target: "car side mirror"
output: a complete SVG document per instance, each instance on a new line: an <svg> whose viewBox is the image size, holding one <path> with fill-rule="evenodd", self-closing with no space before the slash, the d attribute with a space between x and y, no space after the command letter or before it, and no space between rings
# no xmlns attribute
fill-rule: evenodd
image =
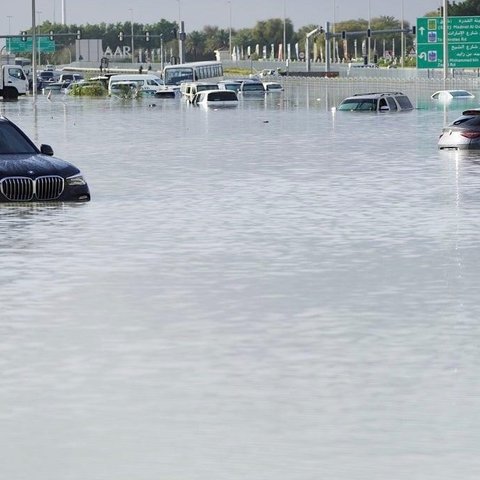
<svg viewBox="0 0 480 480"><path fill-rule="evenodd" d="M40 150L42 154L50 156L53 156L54 154L52 147L49 145L43 144L40 146Z"/></svg>

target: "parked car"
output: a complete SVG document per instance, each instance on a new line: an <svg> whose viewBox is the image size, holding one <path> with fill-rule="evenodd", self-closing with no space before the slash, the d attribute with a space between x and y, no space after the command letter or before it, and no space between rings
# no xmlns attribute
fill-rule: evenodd
<svg viewBox="0 0 480 480"><path fill-rule="evenodd" d="M470 109L463 112L462 115L447 126L443 128L438 141L438 145L439 149L453 149L457 150L476 149L480 149L480 109Z"/></svg>
<svg viewBox="0 0 480 480"><path fill-rule="evenodd" d="M219 89L224 90L231 90L237 92L239 91L241 85L243 80L223 80L219 82L218 81L218 85Z"/></svg>
<svg viewBox="0 0 480 480"><path fill-rule="evenodd" d="M156 93L165 89L164 81L156 75L152 74L119 74L117 75L113 75L109 77L108 86L109 93L113 95L118 89L118 85L135 84L136 87L139 93L143 95L149 95L154 96Z"/></svg>
<svg viewBox="0 0 480 480"><path fill-rule="evenodd" d="M76 73L65 73L61 74L58 80L58 82L63 84L64 88L65 88L71 83L78 82L82 80L84 80L84 76L82 74Z"/></svg>
<svg viewBox="0 0 480 480"><path fill-rule="evenodd" d="M53 156L53 149L48 145L41 145L39 149L19 127L5 117L0 116L0 202L21 202L68 201L85 202L90 200L90 194L88 184L78 168L67 162Z"/></svg>
<svg viewBox="0 0 480 480"><path fill-rule="evenodd" d="M195 95L201 91L210 90L214 90L219 88L217 83L207 82L182 82L180 85L180 91L184 99L192 104Z"/></svg>
<svg viewBox="0 0 480 480"><path fill-rule="evenodd" d="M265 89L263 84L261 81L253 79L249 79L244 81L243 81L240 86L238 92L240 94L263 94L265 93Z"/></svg>
<svg viewBox="0 0 480 480"><path fill-rule="evenodd" d="M264 84L264 88L266 92L278 92L283 91L283 87L279 82L269 81L264 81L263 84Z"/></svg>
<svg viewBox="0 0 480 480"><path fill-rule="evenodd" d="M43 70L45 71L41 71L38 73L38 77L44 82L54 82L58 80L59 76L52 70Z"/></svg>
<svg viewBox="0 0 480 480"><path fill-rule="evenodd" d="M336 109L342 111L348 111L391 112L412 110L413 106L407 95L400 92L381 92L377 93L368 93L356 94L350 97L345 98Z"/></svg>
<svg viewBox="0 0 480 480"><path fill-rule="evenodd" d="M455 89L453 90L444 90L438 91L432 94L430 98L437 100L442 100L463 99L468 99L475 98L475 95L468 91L464 90Z"/></svg>
<svg viewBox="0 0 480 480"><path fill-rule="evenodd" d="M237 93L231 90L225 90L215 89L213 90L207 90L201 91L195 95L192 102L194 105L198 105L220 107L238 106L238 100Z"/></svg>

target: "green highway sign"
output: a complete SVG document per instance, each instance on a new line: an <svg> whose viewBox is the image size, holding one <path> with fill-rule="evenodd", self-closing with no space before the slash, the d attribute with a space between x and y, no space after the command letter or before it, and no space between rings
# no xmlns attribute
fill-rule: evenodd
<svg viewBox="0 0 480 480"><path fill-rule="evenodd" d="M12 37L6 39L6 44L7 50L13 53L32 52L32 38L28 37L24 42L21 37ZM37 37L36 40L37 47L37 51L40 51L42 53L51 53L55 52L55 41L50 39L49 37Z"/></svg>
<svg viewBox="0 0 480 480"><path fill-rule="evenodd" d="M471 16L469 17L448 17L447 23L448 27L448 34L447 38L448 48L448 68L480 68L480 16ZM443 17L423 17L417 19L417 31L416 35L417 47L417 68L430 69L439 68L443 68L444 64L443 53Z"/></svg>

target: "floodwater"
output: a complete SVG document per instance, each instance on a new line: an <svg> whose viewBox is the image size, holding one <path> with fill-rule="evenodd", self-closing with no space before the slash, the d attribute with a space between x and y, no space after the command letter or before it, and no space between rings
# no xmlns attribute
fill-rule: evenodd
<svg viewBox="0 0 480 480"><path fill-rule="evenodd" d="M480 98L467 103L435 104L428 96L438 88L403 86L417 107L413 112L379 115L330 111L345 94L375 87L321 82L312 85L290 82L284 93L245 99L234 109L204 109L165 99L129 101L38 96L0 104L0 110L24 129L37 143L51 143L56 154L79 166L89 181L93 198L89 204L9 205L0 206L0 477L9 480L321 480L426 480L477 479L480 473L480 321L480 153L438 152L436 142L442 126Z"/></svg>

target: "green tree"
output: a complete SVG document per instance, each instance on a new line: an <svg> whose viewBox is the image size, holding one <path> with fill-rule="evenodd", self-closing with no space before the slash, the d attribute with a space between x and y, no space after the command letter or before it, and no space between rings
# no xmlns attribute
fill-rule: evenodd
<svg viewBox="0 0 480 480"><path fill-rule="evenodd" d="M480 16L480 2L477 0L465 0L464 2L458 3L454 1L453 3L448 2L448 15L453 16Z"/></svg>
<svg viewBox="0 0 480 480"><path fill-rule="evenodd" d="M220 28L216 26L204 26L205 42L205 54L209 55L213 55L214 51L218 49L227 48L229 44L229 31Z"/></svg>
<svg viewBox="0 0 480 480"><path fill-rule="evenodd" d="M199 58L203 58L205 51L206 37L204 33L197 31L193 31L187 35L186 42L186 55L194 61L198 60Z"/></svg>

